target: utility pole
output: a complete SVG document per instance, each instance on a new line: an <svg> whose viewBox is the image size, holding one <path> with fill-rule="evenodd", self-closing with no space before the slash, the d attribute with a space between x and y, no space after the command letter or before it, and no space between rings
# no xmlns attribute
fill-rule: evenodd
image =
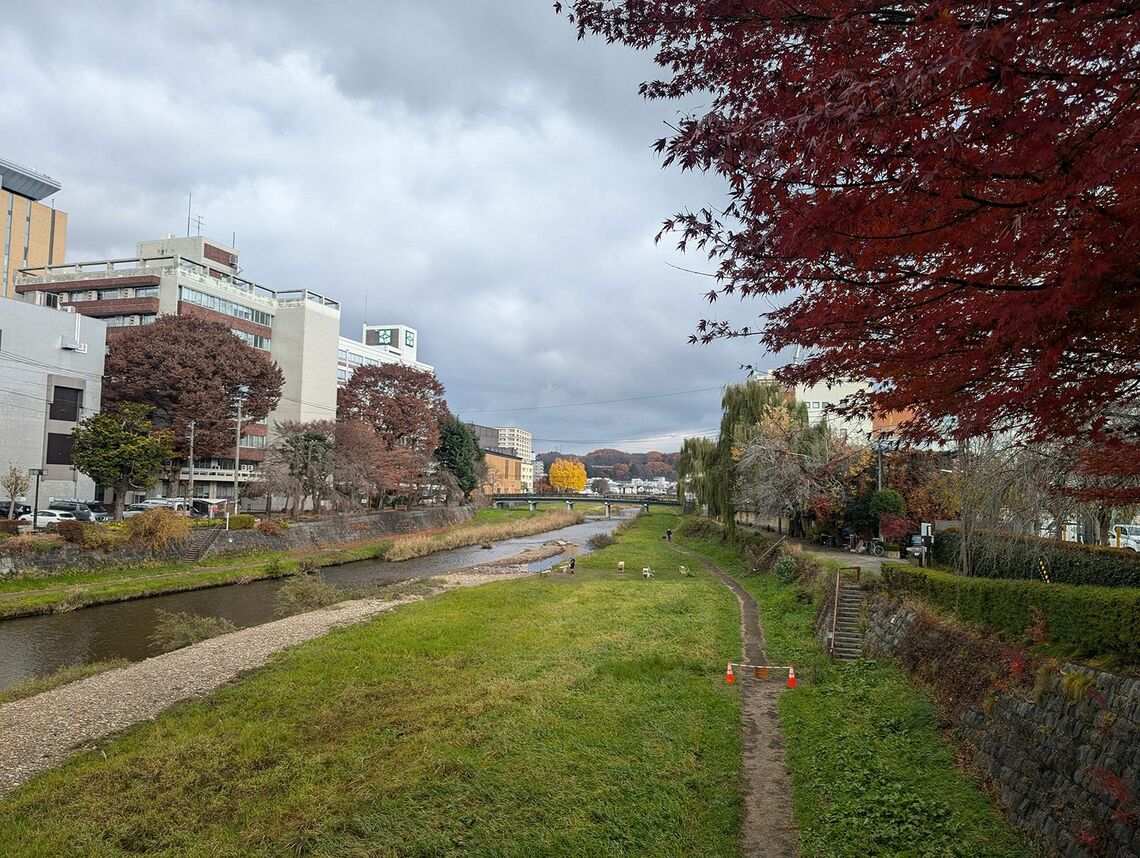
<svg viewBox="0 0 1140 858"><path fill-rule="evenodd" d="M29 474L35 476L35 484L34 503L32 513L33 533L38 532L39 492L40 494L40 479L47 471L42 468L33 468L29 470ZM16 503L13 497L11 504Z"/></svg>
<svg viewBox="0 0 1140 858"><path fill-rule="evenodd" d="M188 508L192 504L194 496L195 472L195 462L194 455L195 437L196 421L192 420L189 424L189 469L188 492L187 504Z"/></svg>
<svg viewBox="0 0 1140 858"><path fill-rule="evenodd" d="M240 454L240 446L242 427L242 407L249 388L243 385L237 388L234 398L237 410L235 433L235 453L233 486L234 502L234 513L238 513Z"/></svg>
<svg viewBox="0 0 1140 858"><path fill-rule="evenodd" d="M883 486L882 453L882 440L881 438L876 441L877 459L877 481L878 491L882 492Z"/></svg>

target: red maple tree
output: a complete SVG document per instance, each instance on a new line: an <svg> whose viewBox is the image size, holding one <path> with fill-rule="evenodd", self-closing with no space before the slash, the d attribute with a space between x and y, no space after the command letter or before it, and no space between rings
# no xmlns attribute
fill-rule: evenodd
<svg viewBox="0 0 1140 858"><path fill-rule="evenodd" d="M440 440L439 420L447 411L443 386L433 374L400 364L358 367L350 379L338 392L338 420L343 421L358 421L372 429L379 444L373 454L374 478L382 494L409 490L421 483Z"/></svg>
<svg viewBox="0 0 1140 858"><path fill-rule="evenodd" d="M770 307L751 325L710 318L700 321L694 340L757 335L770 351L805 345L809 357L782 373L792 382L854 377L875 382L850 408L882 413L914 408L910 437L988 434L995 426L1016 427L1033 439L1082 437L1114 445L1113 455L1088 458L1118 488L1122 476L1140 479L1140 412L1128 406L1140 397L1140 77L1140 7L1126 0L1041 4L1026 0L929 3L852 0L579 0L566 4L579 32L651 51L667 75L640 88L646 99L701 98L704 105L656 143L667 165L717 172L729 182L727 206L680 213L664 223L683 247L703 250L714 263L716 284L707 296L763 297Z"/></svg>

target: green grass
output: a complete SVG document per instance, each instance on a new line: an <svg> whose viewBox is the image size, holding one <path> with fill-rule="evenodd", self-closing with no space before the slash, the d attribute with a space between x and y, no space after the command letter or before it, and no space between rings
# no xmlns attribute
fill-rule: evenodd
<svg viewBox="0 0 1140 858"><path fill-rule="evenodd" d="M737 855L740 769L739 696L719 675L722 655L739 650L739 615L734 597L706 573L684 579L662 571L670 559L659 534L676 516L645 515L621 544L582 559L578 574L497 582L441 595L297 647L238 684L135 727L36 779L0 804L6 855L186 854L220 856L311 854L352 856ZM653 582L613 571L618 559L661 567Z"/></svg>
<svg viewBox="0 0 1140 858"><path fill-rule="evenodd" d="M937 710L927 695L910 684L900 670L891 663L832 664L811 631L815 608L803 592L771 575L746 574L734 550L720 543L683 541L735 576L758 602L772 664L795 664L799 687L780 696L779 711L793 783L793 799L805 858L862 858L866 856L1022 856L1034 854L1015 831L1004 822L984 791L955 765L955 749L942 741Z"/></svg>

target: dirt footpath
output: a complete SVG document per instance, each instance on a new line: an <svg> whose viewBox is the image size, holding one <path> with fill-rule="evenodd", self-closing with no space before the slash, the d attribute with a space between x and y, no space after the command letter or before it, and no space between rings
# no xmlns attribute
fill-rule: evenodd
<svg viewBox="0 0 1140 858"><path fill-rule="evenodd" d="M742 788L744 811L740 835L742 855L752 858L796 858L799 854L799 834L792 807L790 775L787 770L784 741L778 724L777 699L786 686L784 678L778 673L768 680L755 680L751 670L737 672L737 679L742 695ZM699 561L735 594L741 606L743 651L742 661L749 664L767 664L767 658L758 607L752 596L734 579L714 564L699 555L684 552Z"/></svg>
<svg viewBox="0 0 1140 858"><path fill-rule="evenodd" d="M78 749L138 722L155 716L176 703L200 697L234 680L242 672L265 664L271 654L329 632L332 628L360 622L425 596L410 596L390 601L366 599L343 602L333 606L234 632L0 706L0 796L12 791L34 775L60 763ZM434 576L443 582L433 594L455 588L528 575L525 565L493 568L484 567Z"/></svg>

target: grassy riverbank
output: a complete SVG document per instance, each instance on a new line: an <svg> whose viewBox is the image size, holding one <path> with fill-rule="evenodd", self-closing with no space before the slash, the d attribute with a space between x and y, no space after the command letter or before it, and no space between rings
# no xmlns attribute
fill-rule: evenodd
<svg viewBox="0 0 1140 858"><path fill-rule="evenodd" d="M805 858L860 858L877 855L1002 856L1026 856L1035 854L1000 816L992 802L974 780L956 766L955 749L942 741L936 708L925 693L911 685L893 663L832 664L812 632L815 608L794 585L781 582L775 575L747 573L736 551L721 542L678 540L708 557L739 580L758 603L771 663L795 665L800 684L795 691L780 695L779 710L793 784L793 798Z"/></svg>
<svg viewBox="0 0 1140 858"><path fill-rule="evenodd" d="M75 574L38 577L11 577L0 580L0 618L67 611L92 605L284 576L295 573L304 562L324 567L371 559L403 560L451 548L496 541L558 529L582 521L581 515L555 511L533 513L523 510L512 511L481 509L474 519L428 534L409 534L329 547L257 552L245 555L208 558L193 565L178 562L134 564Z"/></svg>
<svg viewBox="0 0 1140 858"><path fill-rule="evenodd" d="M660 535L677 517L666 512L640 518L618 545L583 558L577 574L498 582L442 595L298 647L245 681L135 727L30 783L0 804L7 855L47 855L137 853L236 855L607 855L618 854L736 856L740 762L738 693L720 678L720 657L739 648L739 615L735 599L712 577L616 575L616 562L676 569Z"/></svg>

